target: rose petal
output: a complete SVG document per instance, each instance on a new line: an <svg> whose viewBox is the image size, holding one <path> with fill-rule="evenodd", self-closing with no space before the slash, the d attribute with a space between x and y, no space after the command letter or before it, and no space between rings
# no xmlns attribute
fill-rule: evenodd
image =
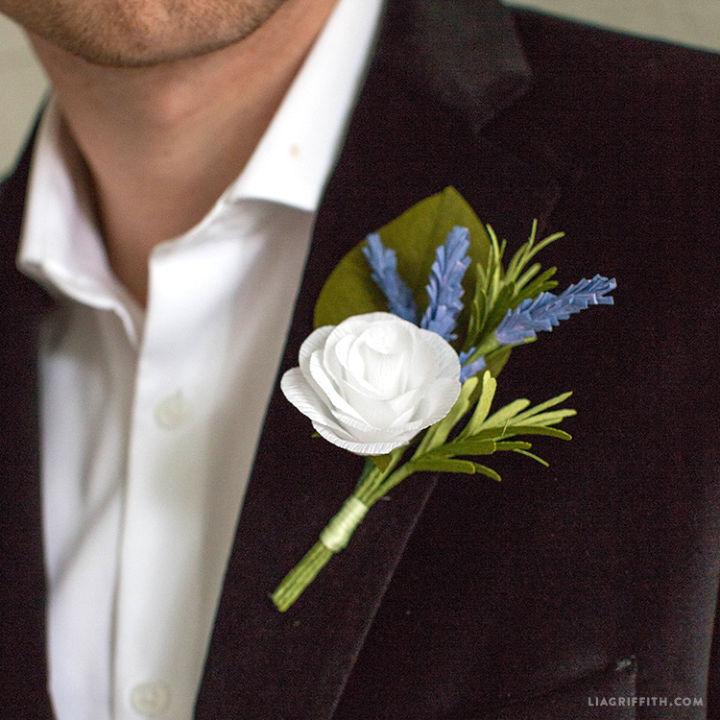
<svg viewBox="0 0 720 720"><path fill-rule="evenodd" d="M461 384L458 379L446 378L439 378L428 386L424 399L425 405L423 411L423 428L431 425L447 416L455 403L460 393L461 388Z"/></svg>
<svg viewBox="0 0 720 720"><path fill-rule="evenodd" d="M426 338L420 335L413 336L412 360L409 365L408 374L406 381L406 390L410 390L421 388L427 384L429 378L433 379L438 376L439 366L435 349L427 342Z"/></svg>
<svg viewBox="0 0 720 720"><path fill-rule="evenodd" d="M287 371L281 379L281 389L286 398L302 413L315 422L323 423L330 427L341 429L330 411L307 381L300 368L294 368Z"/></svg>
<svg viewBox="0 0 720 720"><path fill-rule="evenodd" d="M410 442L414 434L406 434L397 437L391 441L365 443L356 441L349 441L341 437L331 429L325 426L313 423L314 429L325 439L333 444L356 454L364 456L369 456L382 455L388 453L397 448Z"/></svg>
<svg viewBox="0 0 720 720"><path fill-rule="evenodd" d="M322 349L325 345L335 326L324 326L317 329L310 334L301 345L299 353L299 365L302 370L307 370L310 356L315 352Z"/></svg>
<svg viewBox="0 0 720 720"><path fill-rule="evenodd" d="M329 377L322 365L321 352L317 350L310 358L308 369L309 379L306 373L306 379L314 381L325 395L332 407L358 419L362 420L361 414L339 393L332 378Z"/></svg>
<svg viewBox="0 0 720 720"><path fill-rule="evenodd" d="M437 362L437 367L435 377L455 377L459 379L461 367L458 355L451 345L439 335L431 331L419 329L419 336L423 338L424 346L430 348L433 352Z"/></svg>

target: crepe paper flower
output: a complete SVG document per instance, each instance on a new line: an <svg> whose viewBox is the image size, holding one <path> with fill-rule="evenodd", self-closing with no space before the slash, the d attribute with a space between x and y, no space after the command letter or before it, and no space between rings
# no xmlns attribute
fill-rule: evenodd
<svg viewBox="0 0 720 720"><path fill-rule="evenodd" d="M594 305L611 305L615 302L608 294L616 288L616 280L597 275L591 280L584 279L570 286L559 296L549 292L542 293L534 299L525 299L515 310L509 310L495 332L498 342L504 345L514 345L536 337L536 333L542 331L550 331L563 320Z"/></svg>
<svg viewBox="0 0 720 720"><path fill-rule="evenodd" d="M417 318L417 312L412 293L399 274L397 268L397 257L394 251L385 247L378 233L373 233L368 236L362 251L372 271L372 279L384 294L387 300L390 312L408 321L415 323Z"/></svg>
<svg viewBox="0 0 720 720"><path fill-rule="evenodd" d="M332 558L346 547L369 511L402 483L420 473L484 476L499 482L502 476L484 460L498 453L518 454L547 466L547 461L533 452L536 437L570 440L572 436L557 426L577 413L564 405L572 393L566 392L534 405L522 397L492 411L498 373L509 354L509 347L535 337L537 332L552 330L559 322L593 305L610 305L616 281L597 275L591 280L582 280L555 296L554 266L544 271L534 256L563 235L558 232L536 243L538 223L534 222L531 237L504 267L505 246L487 225L490 247L483 262L476 264L468 318L457 346L466 349L458 354L449 343L458 339L458 319L463 309L463 282L470 263L471 233L454 222L469 215L467 203L450 187L440 195L421 202L385 227L395 249L386 248L378 234L369 234L361 249L371 271L372 280L384 294L389 312L366 312L368 274L358 272L356 251L347 254L325 284L316 308L319 327L306 339L300 349L299 366L286 372L280 386L290 402L310 419L319 436L338 446L366 458L364 468L346 499L295 567L282 578L270 598L279 612L287 612ZM419 322L412 291L399 274L397 250L414 283L425 270L421 258L435 254L426 290L429 303ZM412 235L414 227L452 227L441 246L434 232L422 237ZM341 298L344 311L357 296L356 314L336 324L335 302Z"/></svg>
<svg viewBox="0 0 720 720"><path fill-rule="evenodd" d="M483 357L480 357L474 360L470 360L478 348L472 347L468 351L459 353L459 360L461 364L461 374L460 378L462 383L478 374L486 368L486 363Z"/></svg>
<svg viewBox="0 0 720 720"><path fill-rule="evenodd" d="M298 367L287 371L281 380L281 389L289 401L311 420L316 431L329 442L359 455L382 455L408 443L421 431L446 416L460 393L460 363L456 351L438 335L389 313L369 313L351 317L336 326L324 326L314 331L301 346Z"/></svg>
<svg viewBox="0 0 720 720"><path fill-rule="evenodd" d="M459 313L463 310L462 298L463 292L462 282L470 262L468 251L470 244L468 228L455 226L449 233L444 244L437 248L435 261L432 266L429 283L426 287L429 300L428 307L420 323L421 327L437 333L446 340L450 341L458 338L454 333Z"/></svg>

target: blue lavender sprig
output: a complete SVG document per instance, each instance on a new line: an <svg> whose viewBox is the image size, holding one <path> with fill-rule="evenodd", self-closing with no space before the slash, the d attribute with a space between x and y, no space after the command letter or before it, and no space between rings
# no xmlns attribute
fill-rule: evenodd
<svg viewBox="0 0 720 720"><path fill-rule="evenodd" d="M436 257L431 269L430 279L426 289L430 301L420 324L422 328L435 332L448 341L456 340L457 336L453 332L457 323L457 318L463 307L462 299L463 291L462 282L466 271L470 263L470 258L467 253L470 245L468 228L456 226L449 232L444 244L437 248Z"/></svg>
<svg viewBox="0 0 720 720"><path fill-rule="evenodd" d="M486 368L486 363L483 357L479 357L473 361L469 360L476 351L477 347L471 347L468 351L460 352L459 355L459 359L461 366L460 382L463 383L470 378L476 375Z"/></svg>
<svg viewBox="0 0 720 720"><path fill-rule="evenodd" d="M362 251L372 271L372 279L384 294L387 300L390 312L413 323L417 323L417 312L412 292L402 279L397 269L397 256L393 250L385 247L378 233L373 233L368 236Z"/></svg>
<svg viewBox="0 0 720 720"><path fill-rule="evenodd" d="M550 331L562 321L577 313L594 305L613 305L613 298L607 295L616 288L616 280L597 275L592 280L582 279L578 283L571 285L559 296L546 291L533 299L525 299L515 310L509 310L495 332L496 338L502 345L514 345L536 337L536 333L542 331Z"/></svg>

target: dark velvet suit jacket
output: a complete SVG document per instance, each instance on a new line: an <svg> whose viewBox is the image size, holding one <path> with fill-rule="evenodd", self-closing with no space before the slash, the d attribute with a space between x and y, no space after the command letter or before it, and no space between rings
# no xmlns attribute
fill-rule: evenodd
<svg viewBox="0 0 720 720"><path fill-rule="evenodd" d="M198 719L399 720L698 718L719 714L716 611L720 559L720 359L720 182L720 57L502 9L494 0L391 0L372 64L337 167L324 199L281 370L295 366L299 345L311 330L313 304L325 277L350 246L415 202L452 183L482 216L516 245L526 238L533 216L548 230L564 229L570 236L547 252L546 262L560 265L563 284L596 272L619 278L616 308L593 310L515 354L500 381L502 399L524 395L539 400L572 388L579 414L569 425L576 440L544 449L554 462L550 471L520 460L503 461L504 483L465 477L415 477L372 511L349 546L288 614L277 614L267 595L308 546L354 485L358 460L310 436L308 423L276 390L270 406L229 566L197 707ZM0 488L2 507L2 667L0 713L3 718L45 720L52 716L47 697L34 330L50 301L14 268L29 162L27 152L0 193Z"/></svg>

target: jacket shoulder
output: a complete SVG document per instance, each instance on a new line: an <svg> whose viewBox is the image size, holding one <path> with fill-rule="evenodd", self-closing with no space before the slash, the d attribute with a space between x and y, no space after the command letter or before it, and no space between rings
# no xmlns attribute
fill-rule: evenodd
<svg viewBox="0 0 720 720"><path fill-rule="evenodd" d="M641 37L614 30L579 23L524 10L515 10L513 14L516 30L521 41L525 55L536 79L582 77L591 77L600 82L610 80L618 87L624 87L631 83L639 84L640 88L660 81L675 85L690 81L699 83L704 87L711 86L720 87L720 53L687 47L667 41Z"/></svg>

